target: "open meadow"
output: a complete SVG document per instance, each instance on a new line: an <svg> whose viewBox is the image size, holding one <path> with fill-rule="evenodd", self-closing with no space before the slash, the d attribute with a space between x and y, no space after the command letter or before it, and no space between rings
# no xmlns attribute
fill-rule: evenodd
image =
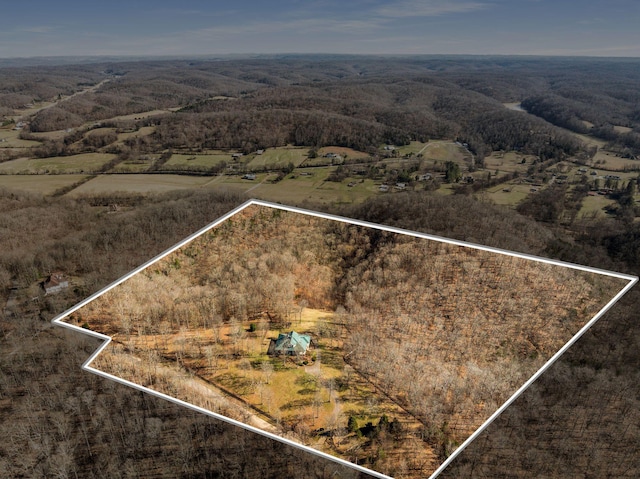
<svg viewBox="0 0 640 479"><path fill-rule="evenodd" d="M68 187L85 179L86 175L77 174L61 175L8 175L0 174L0 186L12 190L20 190L41 195L51 195L60 189Z"/></svg>

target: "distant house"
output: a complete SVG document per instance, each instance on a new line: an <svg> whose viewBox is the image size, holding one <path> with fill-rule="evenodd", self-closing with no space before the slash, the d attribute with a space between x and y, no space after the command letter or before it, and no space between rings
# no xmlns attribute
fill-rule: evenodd
<svg viewBox="0 0 640 479"><path fill-rule="evenodd" d="M252 180L254 180L256 179L256 175L251 173L248 173L244 175L243 174L242 179Z"/></svg>
<svg viewBox="0 0 640 479"><path fill-rule="evenodd" d="M260 149L256 150L256 155L262 155L264 153L264 149Z"/></svg>
<svg viewBox="0 0 640 479"><path fill-rule="evenodd" d="M243 153L234 153L230 156L235 159L239 158L243 156Z"/></svg>
<svg viewBox="0 0 640 479"><path fill-rule="evenodd" d="M389 190L389 186L384 184L379 186L379 191L384 192L390 191Z"/></svg>
<svg viewBox="0 0 640 479"><path fill-rule="evenodd" d="M40 283L41 286L45 293L46 294L53 294L59 292L64 289L68 288L69 284L67 279L63 273L59 272L55 272L50 275L46 280Z"/></svg>
<svg viewBox="0 0 640 479"><path fill-rule="evenodd" d="M292 330L290 333L280 333L277 339L271 339L267 353L267 354L272 356L287 355L303 356L311 345L312 344L311 337L308 335L299 334Z"/></svg>

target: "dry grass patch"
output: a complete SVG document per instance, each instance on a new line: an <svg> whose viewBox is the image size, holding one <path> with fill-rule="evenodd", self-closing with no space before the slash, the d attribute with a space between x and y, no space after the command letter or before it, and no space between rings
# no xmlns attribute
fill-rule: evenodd
<svg viewBox="0 0 640 479"><path fill-rule="evenodd" d="M273 168L285 167L291 163L295 166L298 166L304 162L308 155L308 148L304 147L285 146L287 147L267 148L261 155L253 154L246 166L250 169Z"/></svg>
<svg viewBox="0 0 640 479"><path fill-rule="evenodd" d="M53 194L57 190L74 184L87 177L84 175L79 175L72 174L68 175L0 175L0 186L12 189L20 190L47 195Z"/></svg>
<svg viewBox="0 0 640 479"><path fill-rule="evenodd" d="M82 185L71 192L71 196L87 194L123 192L132 192L139 193L171 191L171 190L200 187L206 184L211 178L198 176L194 177L182 175L156 174L124 174L120 175L116 174L110 175L101 175Z"/></svg>
<svg viewBox="0 0 640 479"><path fill-rule="evenodd" d="M37 174L80 173L92 173L97 171L116 156L112 154L98 153L88 153L62 157L40 158L31 159L23 158L1 163L0 164L0 172L7 174Z"/></svg>

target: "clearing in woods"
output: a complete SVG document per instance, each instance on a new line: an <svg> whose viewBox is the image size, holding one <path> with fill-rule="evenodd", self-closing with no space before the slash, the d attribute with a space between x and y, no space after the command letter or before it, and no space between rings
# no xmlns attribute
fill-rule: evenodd
<svg viewBox="0 0 640 479"><path fill-rule="evenodd" d="M515 393L601 313L606 306L630 287L636 278L502 252L446 240L260 202L251 201L56 319L56 323L79 330L91 329L112 339L90 363L92 370L203 408L222 418L315 450L328 458L348 462L379 477L427 477L457 454L458 448L512 400Z"/></svg>

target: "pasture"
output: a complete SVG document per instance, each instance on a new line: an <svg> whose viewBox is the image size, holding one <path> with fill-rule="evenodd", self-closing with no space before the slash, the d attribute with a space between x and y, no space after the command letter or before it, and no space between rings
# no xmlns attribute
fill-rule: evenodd
<svg viewBox="0 0 640 479"><path fill-rule="evenodd" d="M45 195L50 195L60 188L66 187L80 181L86 177L86 175L75 174L61 175L4 175L0 174L0 187L4 187L14 189Z"/></svg>
<svg viewBox="0 0 640 479"><path fill-rule="evenodd" d="M352 148L335 146L329 146L318 149L318 157L324 157L324 155L332 153L340 156L344 159L366 159L370 157L370 155L364 152L353 149ZM325 160L330 160L329 158L325 158Z"/></svg>
<svg viewBox="0 0 640 479"><path fill-rule="evenodd" d="M155 126L146 126L142 127L135 131L118 133L118 142L123 142L127 139L136 137L140 137L147 136L151 134L155 131Z"/></svg>
<svg viewBox="0 0 640 479"><path fill-rule="evenodd" d="M19 137L20 131L11 129L0 129L0 148L27 148L41 145L40 141L28 140L24 140Z"/></svg>
<svg viewBox="0 0 640 479"><path fill-rule="evenodd" d="M162 169L173 169L177 167L181 169L195 169L210 168L223 162L231 162L231 155L227 152L217 151L206 154L173 154L169 160L163 165Z"/></svg>
<svg viewBox="0 0 640 479"><path fill-rule="evenodd" d="M7 174L45 174L92 173L97 171L116 156L112 154L96 153L87 153L63 157L37 158L22 158L5 162L0 164L0 172Z"/></svg>
<svg viewBox="0 0 640 479"><path fill-rule="evenodd" d="M516 171L520 173L524 174L536 158L532 155L526 155L516 152L493 152L492 154L485 157L485 168L493 173L496 169L504 173L511 173Z"/></svg>
<svg viewBox="0 0 640 479"><path fill-rule="evenodd" d="M611 205L615 205L616 201L608 198L604 195L596 194L598 195L590 195L584 198L582 202L582 206L578 214L578 218L601 218L607 215L605 214L604 208Z"/></svg>
<svg viewBox="0 0 640 479"><path fill-rule="evenodd" d="M268 148L261 155L255 154L248 156L249 160L246 164L248 169L275 168L285 167L291 163L295 166L298 166L306 160L308 155L308 148L304 147L284 146L286 147Z"/></svg>
<svg viewBox="0 0 640 479"><path fill-rule="evenodd" d="M531 193L534 188L530 185L524 184L501 184L486 191L485 197L490 199L493 203L507 206L514 207Z"/></svg>
<svg viewBox="0 0 640 479"><path fill-rule="evenodd" d="M142 158L127 160L119 163L108 172L112 173L143 173L149 170L149 168L153 165L157 158L155 157L151 157L147 158Z"/></svg>
<svg viewBox="0 0 640 479"><path fill-rule="evenodd" d="M105 194L116 192L146 193L163 192L179 189L192 188L200 188L212 179L208 177L196 177L181 175L159 174L108 174L98 176L70 192L69 195L74 196L85 194Z"/></svg>

